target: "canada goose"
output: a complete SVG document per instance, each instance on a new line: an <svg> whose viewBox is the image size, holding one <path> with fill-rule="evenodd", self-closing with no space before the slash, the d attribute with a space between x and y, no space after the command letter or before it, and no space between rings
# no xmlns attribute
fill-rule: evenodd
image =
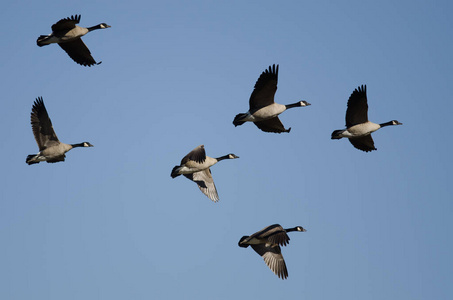
<svg viewBox="0 0 453 300"><path fill-rule="evenodd" d="M394 120L384 123L378 124L368 121L368 108L366 90L366 85L362 85L355 89L349 98L346 114L346 129L333 131L330 139L340 139L344 137L349 139L350 143L357 149L367 152L377 150L374 145L374 142L371 136L371 133L383 127L393 125L403 125L396 120Z"/></svg>
<svg viewBox="0 0 453 300"><path fill-rule="evenodd" d="M280 66L274 64L263 72L258 79L249 100L249 111L246 113L239 113L234 119L233 124L237 126L241 125L248 121L252 122L260 129L265 132L273 132L275 133L290 132L291 128L285 129L278 117L278 115L282 113L287 109L297 107L303 107L311 104L306 101L300 101L296 103L285 105L279 104L274 102L274 97L277 89L278 73L278 67Z"/></svg>
<svg viewBox="0 0 453 300"><path fill-rule="evenodd" d="M183 158L180 165L173 168L171 173L171 177L174 178L182 174L187 178L195 182L201 191L203 193L214 202L218 202L219 197L209 168L221 160L240 158L234 154L229 154L216 158L206 156L204 145L200 145L194 149Z"/></svg>
<svg viewBox="0 0 453 300"><path fill-rule="evenodd" d="M267 266L280 278L285 279L288 277L288 273L284 259L282 255L280 246L286 246L289 242L290 239L286 232L295 231L303 232L307 231L301 226L297 226L293 228L283 229L281 225L275 224L267 227L249 236L243 236L238 243L239 246L246 248L250 245L260 256L262 256Z"/></svg>
<svg viewBox="0 0 453 300"><path fill-rule="evenodd" d="M77 144L66 144L59 141L53 128L52 124L45 107L42 97L38 97L34 103L31 114L31 123L34 136L39 148L39 153L30 155L27 156L26 163L30 165L38 163L42 161L46 161L50 163L60 162L65 160L65 153L76 147L94 147L89 142L85 142Z"/></svg>
<svg viewBox="0 0 453 300"><path fill-rule="evenodd" d="M87 47L81 39L81 37L91 31L98 29L104 29L112 27L104 23L91 27L86 28L75 25L80 23L81 15L76 15L69 18L61 19L51 27L52 33L48 35L41 35L37 40L37 45L41 47L49 44L56 43L77 63L84 66L91 66L102 62L97 63L91 55L91 53Z"/></svg>

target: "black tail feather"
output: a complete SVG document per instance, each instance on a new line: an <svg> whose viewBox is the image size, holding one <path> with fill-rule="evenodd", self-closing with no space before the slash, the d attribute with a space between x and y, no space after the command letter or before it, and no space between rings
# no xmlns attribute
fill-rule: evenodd
<svg viewBox="0 0 453 300"><path fill-rule="evenodd" d="M29 165L36 164L40 162L38 161L30 161L37 155L35 154L31 154L33 155L28 155L26 159L26 163Z"/></svg>
<svg viewBox="0 0 453 300"><path fill-rule="evenodd" d="M47 45L48 44L45 44L42 42L48 38L48 35L40 35L38 39L37 40L37 45L40 47Z"/></svg>
<svg viewBox="0 0 453 300"><path fill-rule="evenodd" d="M239 113L241 114L237 114L234 119L233 123L235 126L239 126L245 123L245 121L242 121L240 120L244 118L248 115L245 113Z"/></svg>
<svg viewBox="0 0 453 300"><path fill-rule="evenodd" d="M248 238L250 237L248 236L243 236L238 243L239 248L240 247L246 248L250 245L248 244L242 244L242 240L243 241Z"/></svg>
<svg viewBox="0 0 453 300"><path fill-rule="evenodd" d="M174 178L181 175L182 174L178 174L177 171L177 169L181 166L176 166L172 169L171 176L173 178Z"/></svg>
<svg viewBox="0 0 453 300"><path fill-rule="evenodd" d="M343 130L336 130L332 132L331 139L341 139L342 137L338 135L340 134L345 131Z"/></svg>

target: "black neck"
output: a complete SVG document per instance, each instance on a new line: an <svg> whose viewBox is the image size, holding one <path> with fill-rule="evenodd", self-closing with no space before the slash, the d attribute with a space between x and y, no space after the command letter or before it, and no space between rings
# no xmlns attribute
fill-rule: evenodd
<svg viewBox="0 0 453 300"><path fill-rule="evenodd" d="M295 103L286 105L285 105L287 109L296 107L300 107L301 106L300 102Z"/></svg>
<svg viewBox="0 0 453 300"><path fill-rule="evenodd" d="M385 123L379 124L382 128L383 127L393 125L394 125L393 122L394 121L390 121Z"/></svg>
<svg viewBox="0 0 453 300"><path fill-rule="evenodd" d="M295 228L290 228L284 230L287 232L298 231L297 227L293 227Z"/></svg>
<svg viewBox="0 0 453 300"><path fill-rule="evenodd" d="M84 143L80 143L76 144L70 144L73 148L78 147L84 147Z"/></svg>
<svg viewBox="0 0 453 300"><path fill-rule="evenodd" d="M100 24L98 24L98 25L86 28L89 30L87 31L92 31L97 29L101 29L102 28Z"/></svg>
<svg viewBox="0 0 453 300"><path fill-rule="evenodd" d="M226 155L216 158L218 162L219 161L226 159L229 159L229 155Z"/></svg>

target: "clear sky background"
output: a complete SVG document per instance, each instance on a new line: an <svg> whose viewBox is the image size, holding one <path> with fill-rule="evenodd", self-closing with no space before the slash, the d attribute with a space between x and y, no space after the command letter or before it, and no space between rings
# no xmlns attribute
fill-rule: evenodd
<svg viewBox="0 0 453 300"><path fill-rule="evenodd" d="M293 299L452 299L453 208L451 123L453 84L453 2L449 1L130 1L85 1L75 4L65 1L9 1L2 3L0 22L2 26L0 76L3 87L1 117L3 136L0 151L3 161L0 173L0 299L48 299ZM306 99L312 106L289 110L279 117L286 127L292 127L290 134L263 133L250 123L236 128L231 124L235 114L248 111L248 100L258 76L271 64L280 64L277 103L287 104ZM360 84L367 84L370 120L379 123L396 119L405 125L385 128L372 135L378 150L368 154L355 149L347 140L331 141L331 131L344 128L347 99ZM95 147L70 150L64 163L27 165L24 158L38 151L30 125L31 106L37 96L42 96L59 139L67 143L91 142ZM57 44L39 48L35 41L40 34L49 34L52 23L74 14L82 14L80 25L88 27L104 22L113 27L93 32L83 38L95 59L103 64L89 68L75 64ZM309 231L292 233L289 246L282 248L290 277L283 281L273 274L254 250L237 247L239 239L276 222L285 227L302 226ZM215 157L234 152L240 159L223 161L211 168L221 201L214 204L184 177L170 178L171 169L192 149L203 143L209 156Z"/></svg>

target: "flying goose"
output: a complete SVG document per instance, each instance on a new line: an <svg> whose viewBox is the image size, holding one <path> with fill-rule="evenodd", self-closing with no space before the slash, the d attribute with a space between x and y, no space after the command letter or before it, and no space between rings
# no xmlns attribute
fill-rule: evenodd
<svg viewBox="0 0 453 300"><path fill-rule="evenodd" d="M266 264L279 278L284 279L288 278L288 273L284 259L282 255L280 246L286 246L289 242L290 239L286 232L296 231L303 232L307 231L303 227L299 226L293 228L283 229L281 225L275 224L267 227L249 236L243 236L238 243L239 246L246 248L250 245L256 253L262 256Z"/></svg>
<svg viewBox="0 0 453 300"><path fill-rule="evenodd" d="M346 129L333 131L330 139L340 139L344 137L349 139L350 143L357 149L367 152L377 150L374 145L374 142L372 138L371 133L383 127L393 125L403 125L396 120L394 120L384 123L378 124L368 121L368 108L366 90L366 85L362 85L355 89L349 98L346 114Z"/></svg>
<svg viewBox="0 0 453 300"><path fill-rule="evenodd" d="M206 156L204 145L200 145L194 149L183 158L180 165L174 167L171 173L171 177L174 178L182 174L187 178L195 182L198 186L202 193L215 202L219 201L219 197L209 168L221 160L240 158L234 154L229 154L216 158Z"/></svg>
<svg viewBox="0 0 453 300"><path fill-rule="evenodd" d="M38 97L34 103L31 114L31 123L34 136L39 148L39 154L32 154L27 156L26 163L30 165L38 163L42 161L46 161L50 163L60 162L65 160L65 153L76 147L94 147L89 142L85 142L77 144L66 144L59 141L53 128L52 124L45 107L42 97Z"/></svg>
<svg viewBox="0 0 453 300"><path fill-rule="evenodd" d="M287 109L297 107L303 107L311 104L306 101L300 101L296 103L285 105L279 104L274 102L274 96L277 90L278 72L278 67L280 66L274 64L263 72L258 79L249 100L249 111L246 113L239 113L234 119L233 124L237 126L241 125L248 121L252 122L260 129L265 132L273 132L275 133L290 132L291 128L285 129L278 117L278 115L282 113Z"/></svg>
<svg viewBox="0 0 453 300"><path fill-rule="evenodd" d="M80 23L81 15L76 15L69 18L61 19L51 27L52 33L48 35L41 35L37 40L37 45L41 47L49 44L56 43L77 63L84 66L90 66L102 63L101 62L97 63L91 55L91 53L87 47L81 39L81 37L91 31L98 29L105 29L111 27L105 23L101 23L95 26L86 28L75 25Z"/></svg>

